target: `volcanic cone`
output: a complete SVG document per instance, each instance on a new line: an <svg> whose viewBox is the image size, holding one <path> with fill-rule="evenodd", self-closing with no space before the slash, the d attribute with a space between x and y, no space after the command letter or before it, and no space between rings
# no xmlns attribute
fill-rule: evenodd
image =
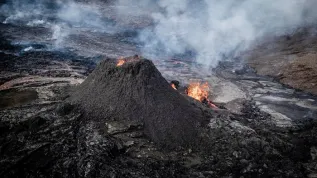
<svg viewBox="0 0 317 178"><path fill-rule="evenodd" d="M97 67L77 89L71 97L71 100L80 106L87 114L89 118L97 120L101 122L109 120L124 121L138 121L143 122L145 135L155 142L165 147L174 148L181 146L184 147L194 144L197 139L200 124L203 119L203 114L200 108L196 107L177 91L173 89L167 81L163 78L161 74L150 60L143 59L127 62L120 66L116 66L116 61L112 59L106 59L100 63Z"/></svg>

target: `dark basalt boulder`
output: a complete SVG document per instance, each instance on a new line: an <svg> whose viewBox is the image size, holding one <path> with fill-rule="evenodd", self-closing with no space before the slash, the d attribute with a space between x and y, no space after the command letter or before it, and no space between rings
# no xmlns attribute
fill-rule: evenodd
<svg viewBox="0 0 317 178"><path fill-rule="evenodd" d="M191 145L198 141L198 131L204 118L203 112L182 95L171 87L169 83L163 78L161 74L150 60L143 59L130 61L125 63L121 66L116 66L116 60L110 59L105 59L98 66L76 90L70 98L70 101L79 105L85 111L87 116L96 121L100 122L100 127L103 128L103 122L111 120L122 121L139 121L144 123L144 132L150 139L164 147L173 148L182 147L186 147Z"/></svg>

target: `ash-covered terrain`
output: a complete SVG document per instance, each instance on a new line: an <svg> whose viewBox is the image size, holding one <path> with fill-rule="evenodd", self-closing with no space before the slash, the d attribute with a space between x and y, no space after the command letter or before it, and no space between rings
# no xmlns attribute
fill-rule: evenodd
<svg viewBox="0 0 317 178"><path fill-rule="evenodd" d="M127 1L44 1L28 2L1 0L0 28L0 177L222 177L317 177L317 103L315 79L316 49L315 42L316 28L313 24L298 28L291 33L275 34L257 41L246 49L234 40L246 40L243 32L230 43L222 32L241 27L237 25L225 28L224 22L219 31L206 32L208 38L200 41L203 46L197 50L191 36L197 37L189 27L184 32L170 27L171 22L183 27L184 23L178 24L179 20L190 19L191 14L199 16L205 14L194 10L202 4L192 3L190 11L178 1L174 3L143 1L132 5ZM210 42L214 33L223 37L223 44L214 48ZM201 54L214 57L217 62L215 66L209 62L202 63ZM229 52L220 60L215 51L221 47ZM175 40L164 35L176 31ZM305 14L311 15L309 4L308 0ZM163 13L175 21L162 18L159 13ZM220 3L216 8L227 7ZM209 44L211 50L204 51ZM184 51L174 46L186 48ZM183 32L188 39L183 39ZM211 12L218 14L224 11ZM196 29L199 34L200 25ZM202 94L197 98L194 94ZM235 45L235 51L230 50Z"/></svg>

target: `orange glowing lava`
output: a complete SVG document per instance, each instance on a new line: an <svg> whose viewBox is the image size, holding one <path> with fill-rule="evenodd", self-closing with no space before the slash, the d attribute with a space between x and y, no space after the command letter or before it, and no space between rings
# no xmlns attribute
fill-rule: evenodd
<svg viewBox="0 0 317 178"><path fill-rule="evenodd" d="M203 100L208 98L208 94L210 89L208 84L207 82L202 84L198 82L193 82L195 83L190 83L187 89L187 95L193 98L202 102Z"/></svg>
<svg viewBox="0 0 317 178"><path fill-rule="evenodd" d="M126 61L122 58L119 58L117 64L117 66L122 66L125 62Z"/></svg>
<svg viewBox="0 0 317 178"><path fill-rule="evenodd" d="M171 84L171 85L173 89L177 90L177 89L174 83Z"/></svg>
<svg viewBox="0 0 317 178"><path fill-rule="evenodd" d="M190 83L186 91L188 96L189 96L203 103L205 103L209 105L207 106L214 108L219 108L209 100L208 97L210 90L209 84L206 82L202 84L198 82L192 82L194 83Z"/></svg>

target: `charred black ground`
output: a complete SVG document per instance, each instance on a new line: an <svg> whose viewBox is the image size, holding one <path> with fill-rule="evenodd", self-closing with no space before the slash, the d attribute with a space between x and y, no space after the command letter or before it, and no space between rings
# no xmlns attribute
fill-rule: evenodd
<svg viewBox="0 0 317 178"><path fill-rule="evenodd" d="M177 93L160 74L149 60L144 60L129 62L120 67L116 67L116 61L109 59L102 62L88 78L74 93L69 93L69 86L55 84L49 91L54 92L55 96L44 100L40 98L30 103L13 106L0 111L1 116L0 129L0 177L145 177L221 177L225 176L238 177L312 177L316 169L316 153L317 137L315 121L304 121L294 128L286 128L276 127L269 114L264 113L251 101L243 101L237 115L225 110L213 111ZM182 108L191 110L201 117L210 116L205 128L183 125L200 122L189 117L182 116L176 108L176 119L167 121L160 116L170 117L163 112L171 112L171 108L165 108L159 104L171 102ZM178 132L181 128L174 125L179 123L191 132L190 139L195 139L193 142L189 141L164 139L167 135L152 136L163 131L172 132ZM196 148L201 147L206 149L187 149L171 151L162 150L157 146L163 142L166 147L168 143L175 147L187 143L197 143ZM116 110L110 111L111 115L103 112L101 108L107 109L107 104L116 104L127 113L122 113ZM40 67L43 59L34 56L42 56L42 53L34 52L33 65ZM128 113L125 106L145 108L145 112ZM46 83L37 83L37 92L43 90L47 87ZM131 97L141 97L150 97L130 104ZM131 106L144 101L155 102L151 105ZM153 133L146 133L149 128L147 124L155 124ZM71 95L68 101L72 101L76 104L70 104L64 101L65 96ZM104 95L117 95L109 100L104 100ZM172 136L189 136L181 131ZM147 88L154 80L156 88ZM46 58L53 60L55 55L48 54ZM103 90L115 87L106 94ZM181 116L189 120L181 121ZM102 81L106 77L110 82ZM96 98L102 102L96 104ZM163 123L154 123L158 119ZM77 63L77 68L84 64ZM25 88L34 89L33 85ZM130 80L136 83L125 83ZM164 127L169 124L175 127ZM9 91L3 90L2 95ZM20 57L27 59L28 55ZM161 107L166 110L156 110ZM11 64L8 59L5 63ZM110 83L115 86L106 86ZM155 139L156 143L151 143Z"/></svg>
<svg viewBox="0 0 317 178"><path fill-rule="evenodd" d="M204 119L203 112L200 108L190 103L190 101L171 87L169 83L163 78L161 74L150 60L144 59L132 59L121 66L116 66L116 59L106 59L100 63L94 71L76 90L70 100L81 106L91 118L97 119L101 124L108 120L123 121L138 121L143 123L146 135L155 142L165 146L175 148L179 146L187 146L195 144L199 139L197 134L199 129L201 129L201 124Z"/></svg>

